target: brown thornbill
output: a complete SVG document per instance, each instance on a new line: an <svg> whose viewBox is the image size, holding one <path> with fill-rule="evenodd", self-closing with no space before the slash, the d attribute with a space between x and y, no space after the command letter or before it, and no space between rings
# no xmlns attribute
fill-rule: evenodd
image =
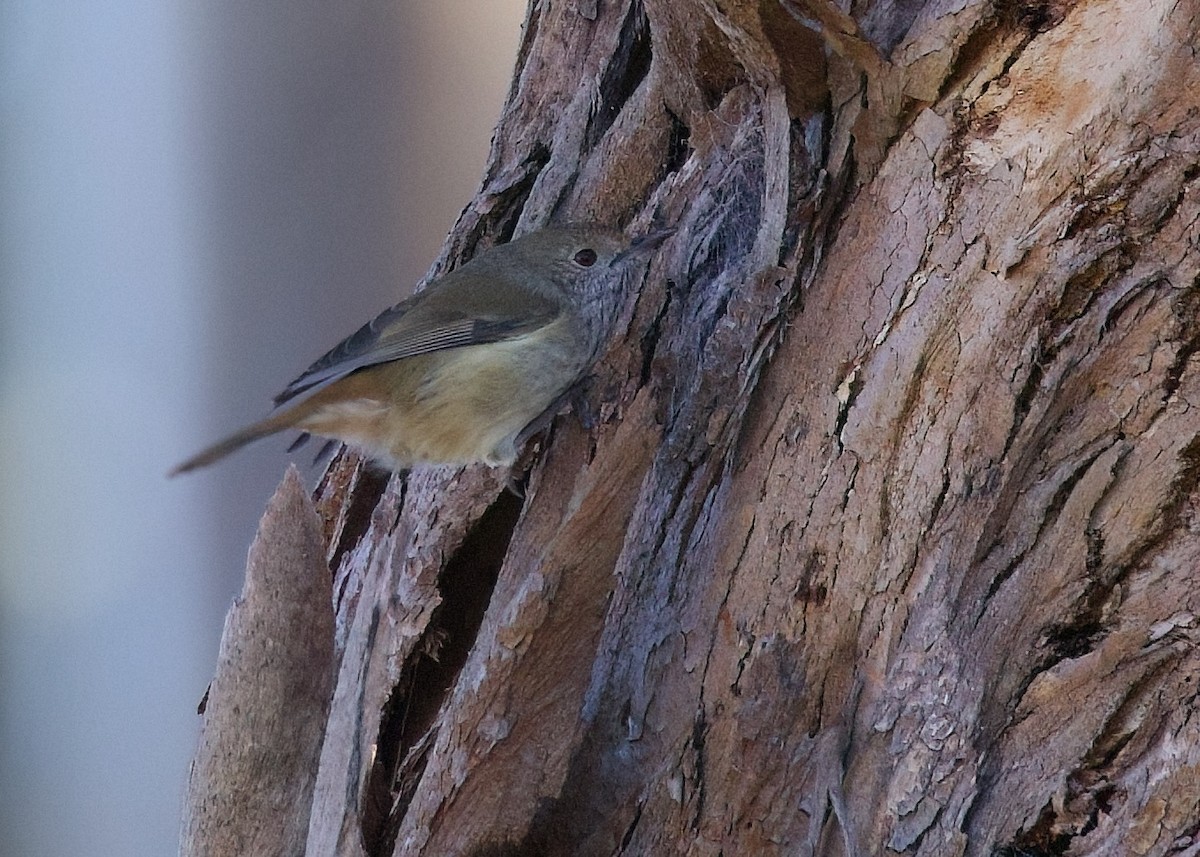
<svg viewBox="0 0 1200 857"><path fill-rule="evenodd" d="M290 428L347 442L387 467L398 469L421 463L513 463L525 429L552 407L591 367L609 336L621 299L620 282L629 262L642 258L674 231L656 231L631 242L617 231L595 226L545 228L486 251L375 318L319 359L276 397L276 413L237 432L176 466L171 476L207 466L252 441Z"/></svg>

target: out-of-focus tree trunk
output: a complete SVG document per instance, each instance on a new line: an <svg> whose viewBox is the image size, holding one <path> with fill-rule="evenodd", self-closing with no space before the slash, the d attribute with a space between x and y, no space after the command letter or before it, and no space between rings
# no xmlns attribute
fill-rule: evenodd
<svg viewBox="0 0 1200 857"><path fill-rule="evenodd" d="M334 572L336 679L313 788L307 847L309 855L1200 854L1200 518L1200 282L1200 1L992 2L969 0L880 0L856 3L850 16L824 0L533 2L512 90L482 187L450 238L443 264L551 219L679 227L628 299L619 335L588 391L601 420L591 432L565 414L544 438L523 500L503 491L503 473L430 469L384 483L343 455L317 490Z"/></svg>

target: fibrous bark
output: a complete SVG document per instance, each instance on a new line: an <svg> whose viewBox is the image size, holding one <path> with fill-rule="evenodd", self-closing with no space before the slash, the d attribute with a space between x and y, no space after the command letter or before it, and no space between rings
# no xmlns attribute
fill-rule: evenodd
<svg viewBox="0 0 1200 857"><path fill-rule="evenodd" d="M333 685L334 652L332 595L320 523L297 470L291 467L270 503L250 552L243 594L230 610L222 638L217 673L200 707L205 720L190 779L179 852L186 857L202 857L236 854L288 857L303 852L319 754Z"/></svg>
<svg viewBox="0 0 1200 857"><path fill-rule="evenodd" d="M565 415L542 440L523 500L503 491L503 474L433 469L381 483L348 455L335 462L319 491L336 581L339 669L316 782L308 854L963 854L1200 854L1200 717L1197 713L1200 419L1190 406L1200 398L1200 190L1200 2L1003 2L879 0L844 9L821 0L535 2L482 189L457 224L441 264L550 220L597 220L639 230L655 222L679 228L623 308L620 334L587 389L600 423L591 430Z"/></svg>

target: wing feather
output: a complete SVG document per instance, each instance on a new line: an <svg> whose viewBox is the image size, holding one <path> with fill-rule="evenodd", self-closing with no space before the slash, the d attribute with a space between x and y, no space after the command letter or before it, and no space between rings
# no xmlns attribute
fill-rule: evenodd
<svg viewBox="0 0 1200 857"><path fill-rule="evenodd" d="M385 311L344 340L319 359L274 398L277 406L360 369L383 363L438 351L500 341L525 334L545 325L558 315L559 305L544 296L503 281L490 284L494 293L489 296L470 292L470 282L455 281L450 274L450 282L417 295Z"/></svg>

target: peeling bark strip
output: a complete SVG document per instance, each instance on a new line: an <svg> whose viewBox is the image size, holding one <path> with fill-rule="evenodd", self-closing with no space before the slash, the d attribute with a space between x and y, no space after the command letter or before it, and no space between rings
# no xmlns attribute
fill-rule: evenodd
<svg viewBox="0 0 1200 857"><path fill-rule="evenodd" d="M303 851L317 763L333 684L333 601L319 520L297 471L291 467L270 502L250 552L244 591L227 618L215 677L206 698L202 734L190 777L180 852L185 857L247 855L290 857Z"/></svg>
<svg viewBox="0 0 1200 857"><path fill-rule="evenodd" d="M308 855L1159 855L1200 853L1200 493L1200 63L1200 0L987 2L980 0L879 0L833 5L823 0L532 2L514 81L480 192L455 227L440 267L551 218L679 227L622 310L622 332L588 389L601 423L591 432L563 416L543 440L523 503L501 496L496 473L430 471L380 487L344 456L319 490L336 576L339 669L313 796Z"/></svg>

